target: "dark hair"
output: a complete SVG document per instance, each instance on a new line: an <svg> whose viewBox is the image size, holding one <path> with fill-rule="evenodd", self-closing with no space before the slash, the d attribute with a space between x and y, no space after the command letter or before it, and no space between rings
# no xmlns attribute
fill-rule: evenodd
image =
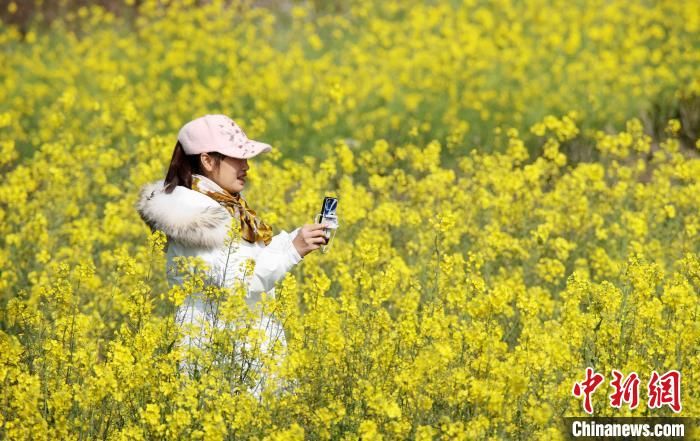
<svg viewBox="0 0 700 441"><path fill-rule="evenodd" d="M190 189L192 184L192 174L205 174L202 165L200 158L200 154L186 155L179 140L175 146L169 168L164 181L165 193L171 193L176 186L180 185ZM207 152L214 160L214 165L218 170L221 160L226 156L217 151Z"/></svg>

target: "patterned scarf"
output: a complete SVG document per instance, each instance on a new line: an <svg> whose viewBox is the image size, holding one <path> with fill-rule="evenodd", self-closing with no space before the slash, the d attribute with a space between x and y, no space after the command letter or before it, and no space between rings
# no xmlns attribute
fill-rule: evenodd
<svg viewBox="0 0 700 441"><path fill-rule="evenodd" d="M271 227L258 218L255 211L249 207L244 198L238 193L231 194L213 181L205 176L197 174L193 174L192 189L210 197L226 208L233 217L240 219L241 227L241 237L252 244L262 239L267 246L272 240L272 231Z"/></svg>

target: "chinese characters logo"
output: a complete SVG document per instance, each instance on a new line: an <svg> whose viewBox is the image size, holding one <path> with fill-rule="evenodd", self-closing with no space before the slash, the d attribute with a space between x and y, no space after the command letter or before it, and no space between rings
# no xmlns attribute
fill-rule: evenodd
<svg viewBox="0 0 700 441"><path fill-rule="evenodd" d="M672 370L661 375L653 370L647 385L647 393L648 397L647 408L660 408L666 404L676 413L681 412L680 391L681 376L679 371ZM625 402L631 410L637 408L639 403L639 385L641 381L637 373L633 372L626 377L618 370L612 369L613 380L609 383L614 390L609 396L611 407L620 408ZM587 367L584 381L574 383L572 394L578 398L583 397L583 409L590 414L594 413L591 401L591 396L604 380L604 375L595 372L593 368Z"/></svg>

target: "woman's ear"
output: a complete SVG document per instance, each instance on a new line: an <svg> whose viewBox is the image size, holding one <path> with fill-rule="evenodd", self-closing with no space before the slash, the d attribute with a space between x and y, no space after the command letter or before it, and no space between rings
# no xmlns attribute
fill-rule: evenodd
<svg viewBox="0 0 700 441"><path fill-rule="evenodd" d="M211 173L213 170L213 161L211 157L206 153L201 153L200 156L200 160L202 167L206 172Z"/></svg>

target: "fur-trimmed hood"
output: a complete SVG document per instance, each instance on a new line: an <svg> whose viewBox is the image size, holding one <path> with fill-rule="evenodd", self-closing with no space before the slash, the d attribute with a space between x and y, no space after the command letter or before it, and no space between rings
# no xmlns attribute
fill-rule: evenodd
<svg viewBox="0 0 700 441"><path fill-rule="evenodd" d="M209 248L215 248L223 245L227 235L232 217L226 209L213 199L201 193L182 186L176 186L170 194L163 192L164 179L142 185L136 205L136 209L143 220L152 230L161 230L171 239L175 240L188 247Z"/></svg>

